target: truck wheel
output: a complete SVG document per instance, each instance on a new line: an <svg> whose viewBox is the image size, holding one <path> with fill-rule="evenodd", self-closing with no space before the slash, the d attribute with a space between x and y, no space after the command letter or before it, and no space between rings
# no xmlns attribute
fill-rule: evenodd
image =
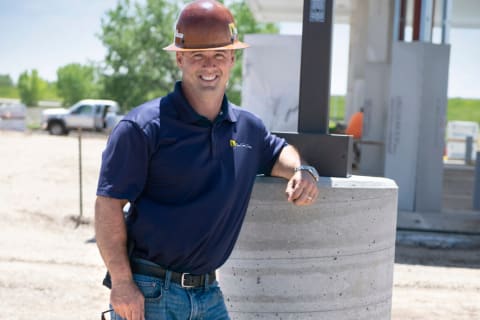
<svg viewBox="0 0 480 320"><path fill-rule="evenodd" d="M52 122L49 126L48 130L51 135L62 135L66 134L66 130L64 125L62 123L58 122Z"/></svg>

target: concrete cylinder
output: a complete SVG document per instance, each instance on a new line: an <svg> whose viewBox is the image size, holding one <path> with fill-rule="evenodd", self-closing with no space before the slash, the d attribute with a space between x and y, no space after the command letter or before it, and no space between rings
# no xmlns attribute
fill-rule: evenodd
<svg viewBox="0 0 480 320"><path fill-rule="evenodd" d="M245 221L237 244L229 260L219 271L220 282L231 318L235 320L254 319L287 319L291 320L308 319L328 319L335 320L350 319L361 320L390 319L393 276L395 237L397 209L397 186L391 179L355 176L348 178L321 178L319 183L320 197L314 205L306 207L297 207L286 201L285 193L286 181L282 179L262 177L257 179Z"/></svg>

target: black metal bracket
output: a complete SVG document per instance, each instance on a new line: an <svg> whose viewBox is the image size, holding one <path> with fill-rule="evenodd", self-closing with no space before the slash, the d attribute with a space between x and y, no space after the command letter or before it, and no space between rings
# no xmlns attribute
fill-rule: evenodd
<svg viewBox="0 0 480 320"><path fill-rule="evenodd" d="M334 0L304 0L302 46L299 106L298 127L299 133L278 132L276 134L285 138L288 142L299 150L305 160L316 168L320 175L325 176L346 177L350 176L353 156L353 141L351 136L341 135L329 135L329 128L330 73L331 65L332 32Z"/></svg>
<svg viewBox="0 0 480 320"><path fill-rule="evenodd" d="M336 177L348 177L351 175L352 161L352 156L353 140L351 136L344 135L305 133L283 132L275 132L275 134L286 139L288 143L296 147L302 156L309 164L314 166L321 176Z"/></svg>

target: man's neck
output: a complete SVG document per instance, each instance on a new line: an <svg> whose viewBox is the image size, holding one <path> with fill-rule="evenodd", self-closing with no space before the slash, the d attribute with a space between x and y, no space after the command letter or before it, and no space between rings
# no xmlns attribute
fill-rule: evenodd
<svg viewBox="0 0 480 320"><path fill-rule="evenodd" d="M205 117L211 121L215 119L220 112L223 100L224 93L214 92L216 91L207 92L200 94L195 94L186 88L184 86L182 89L187 100L195 111L199 114Z"/></svg>

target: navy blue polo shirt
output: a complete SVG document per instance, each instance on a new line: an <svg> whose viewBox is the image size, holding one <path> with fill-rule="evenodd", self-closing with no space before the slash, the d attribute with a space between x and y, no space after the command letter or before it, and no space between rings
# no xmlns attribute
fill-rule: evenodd
<svg viewBox="0 0 480 320"><path fill-rule="evenodd" d="M286 144L285 140L269 133L260 119L251 113L233 105L224 97L221 112L213 123L195 112L183 95L180 81L173 92L164 97L150 101L132 110L113 130L103 153L97 195L128 200L134 204L134 212L127 218L128 237L134 244L133 256L149 260L174 271L201 274L215 270L223 264L231 253L241 228L257 173L269 175L281 150Z"/></svg>

